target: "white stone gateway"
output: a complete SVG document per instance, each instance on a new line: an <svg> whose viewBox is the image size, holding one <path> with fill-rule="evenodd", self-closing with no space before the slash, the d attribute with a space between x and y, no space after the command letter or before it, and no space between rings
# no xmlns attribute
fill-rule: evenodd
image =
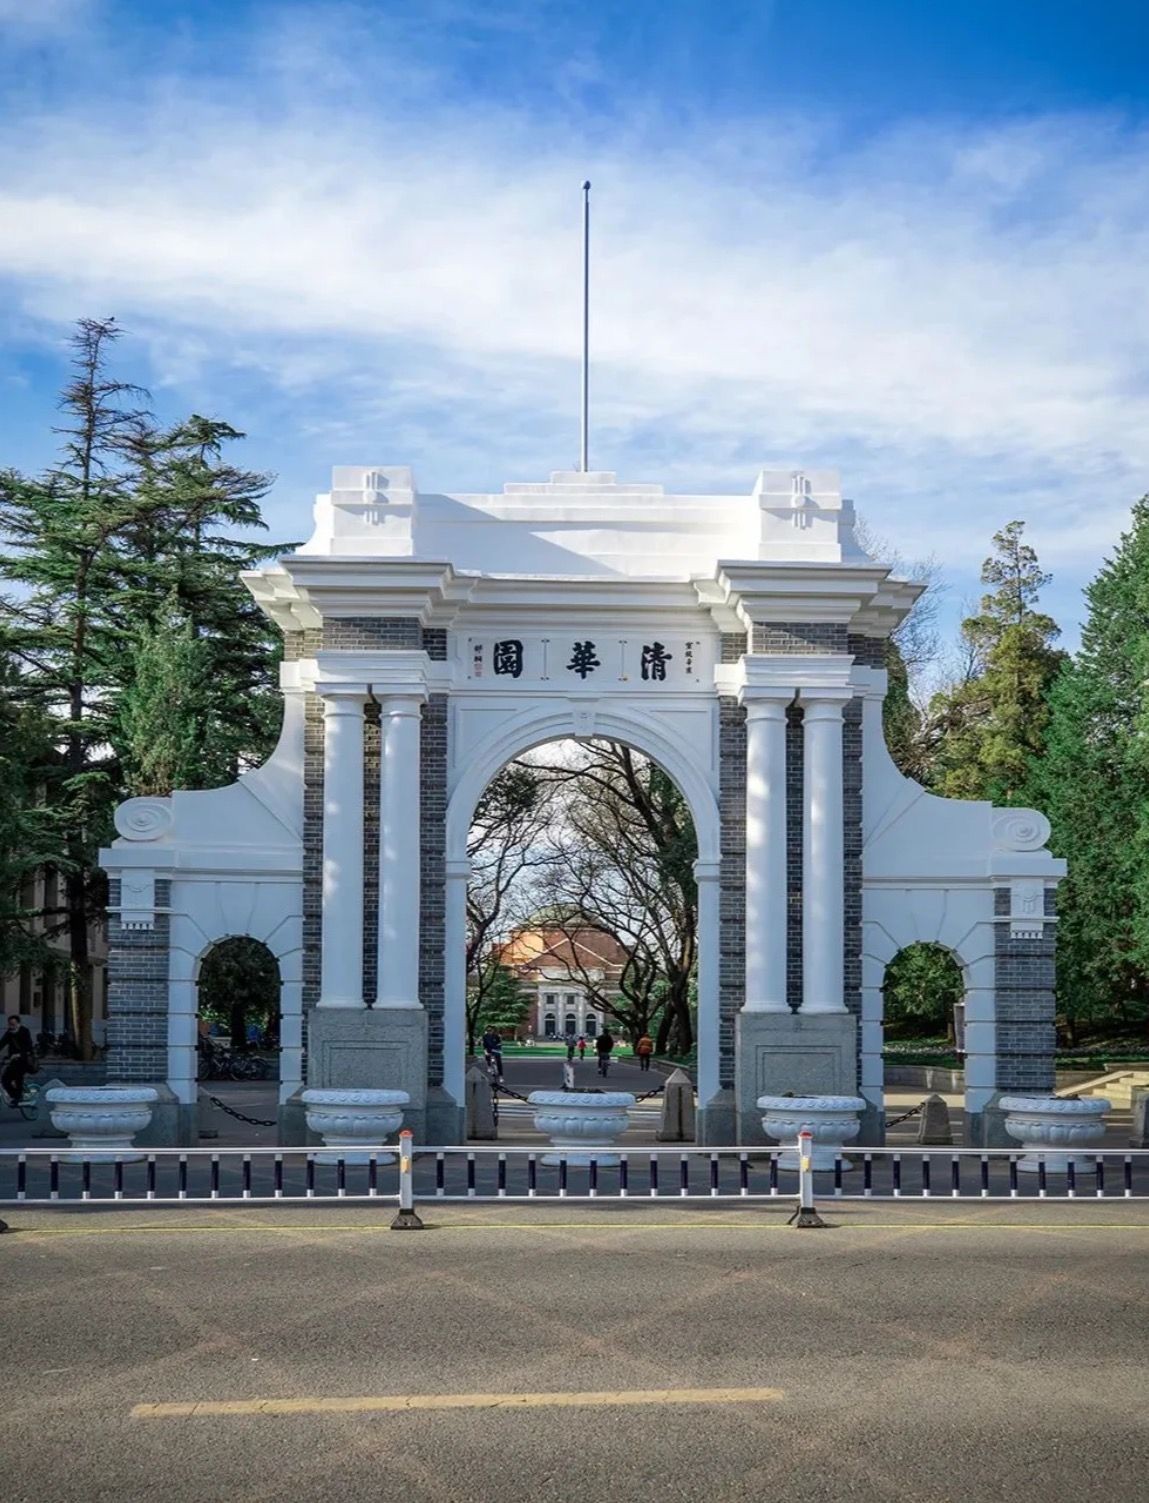
<svg viewBox="0 0 1149 1503"><path fill-rule="evenodd" d="M629 1113L636 1103L635 1095L625 1092L589 1091L534 1091L527 1098L535 1109L534 1124L539 1132L549 1137L558 1152L543 1156L541 1162L552 1166L564 1160L571 1165L585 1166L593 1161L603 1167L618 1166L620 1156L611 1150L629 1124Z"/></svg>
<svg viewBox="0 0 1149 1503"><path fill-rule="evenodd" d="M158 1092L147 1086L53 1086L46 1091L52 1125L69 1136L69 1151L59 1154L62 1162L81 1162L96 1150L95 1162L131 1162L143 1159L147 1155L134 1147L134 1137L148 1128Z"/></svg>
<svg viewBox="0 0 1149 1503"><path fill-rule="evenodd" d="M603 472L566 473L492 494L421 492L405 466L340 466L316 504L314 535L295 552L243 579L284 637L282 739L268 763L225 788L128 801L117 813L118 840L101 857L111 880L108 1054L115 1076L158 1088L152 1133L164 1142L196 1142L196 1015L199 966L216 942L240 934L264 941L281 970L280 1140L304 1141L303 1088L405 1090L415 1141L451 1144L464 1136L467 836L478 798L507 761L557 738L620 740L657 761L682 791L698 837L697 1099L699 1141L713 1145L762 1142L760 1095L857 1095L865 1100L861 1140L880 1143L884 1124L882 986L887 965L904 945L925 940L948 948L965 976L967 1143L1005 1144L1000 1094L1052 1089L1054 892L1065 867L1044 848L1049 826L1039 813L934 797L896 770L882 736L887 641L920 590L862 551L836 472L768 466L740 494L674 495Z"/></svg>

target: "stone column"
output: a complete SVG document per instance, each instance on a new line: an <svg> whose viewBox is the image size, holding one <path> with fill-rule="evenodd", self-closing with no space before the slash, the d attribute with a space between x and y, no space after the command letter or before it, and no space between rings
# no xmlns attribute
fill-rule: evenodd
<svg viewBox="0 0 1149 1503"><path fill-rule="evenodd" d="M376 1008L419 1009L420 877L420 722L423 694L387 694L381 701L381 748L378 968Z"/></svg>
<svg viewBox="0 0 1149 1503"><path fill-rule="evenodd" d="M745 964L745 1012L787 1012L787 841L786 818L786 700L782 698L746 698L747 754Z"/></svg>
<svg viewBox="0 0 1149 1503"><path fill-rule="evenodd" d="M803 877L803 990L801 1014L845 1013L844 986L843 707L850 695L841 691L803 690L804 736Z"/></svg>
<svg viewBox="0 0 1149 1503"><path fill-rule="evenodd" d="M721 1088L720 1067L720 1032L721 1028L719 975L721 862L698 859L693 868L698 890L697 1071L698 1105L703 1108L717 1096Z"/></svg>
<svg viewBox="0 0 1149 1503"><path fill-rule="evenodd" d="M470 859L447 859L446 873L444 999L443 1086L457 1102L463 1100L465 1093L466 1019L466 899L470 868Z"/></svg>
<svg viewBox="0 0 1149 1503"><path fill-rule="evenodd" d="M355 1009L364 1008L362 955L363 940L364 708L367 696L366 686L317 684L324 708L324 785L320 1008Z"/></svg>

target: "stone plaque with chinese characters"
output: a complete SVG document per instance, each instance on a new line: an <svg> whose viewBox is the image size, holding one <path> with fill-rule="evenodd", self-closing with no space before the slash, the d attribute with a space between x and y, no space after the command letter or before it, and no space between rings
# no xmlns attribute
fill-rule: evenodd
<svg viewBox="0 0 1149 1503"><path fill-rule="evenodd" d="M459 640L466 680L505 689L516 685L603 688L620 685L657 692L712 687L716 656L714 639L701 633L692 636L654 630L643 632L598 632L592 630L469 635Z"/></svg>

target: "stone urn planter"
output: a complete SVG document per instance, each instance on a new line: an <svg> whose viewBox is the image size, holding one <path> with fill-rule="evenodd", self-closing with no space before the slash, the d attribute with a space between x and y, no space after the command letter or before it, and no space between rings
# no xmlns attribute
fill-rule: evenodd
<svg viewBox="0 0 1149 1503"><path fill-rule="evenodd" d="M321 1163L367 1164L372 1156L366 1150L377 1147L402 1126L404 1108L410 1103L409 1093L399 1090L371 1089L331 1089L309 1088L301 1092L308 1127L323 1138L328 1151L315 1153L315 1161ZM395 1155L388 1153L377 1153L376 1162L383 1164L395 1162Z"/></svg>
<svg viewBox="0 0 1149 1503"><path fill-rule="evenodd" d="M538 1131L548 1136L560 1152L544 1155L543 1164L557 1164L564 1158L568 1164L587 1165L593 1160L602 1167L619 1164L619 1155L609 1151L629 1124L629 1110L636 1105L635 1095L625 1092L591 1091L536 1091L529 1094L528 1101L535 1108L534 1125Z"/></svg>
<svg viewBox="0 0 1149 1503"><path fill-rule="evenodd" d="M1079 1151L1099 1147L1104 1136L1105 1115L1110 1109L1110 1101L1101 1098L1071 1099L1037 1096L1003 1096L998 1104L1006 1114L1004 1124L1007 1134L1022 1144L1026 1154L1018 1162L1019 1172L1037 1172L1039 1167L1038 1152L1043 1152L1047 1172L1065 1173L1071 1160L1076 1171L1093 1170L1093 1158L1078 1155Z"/></svg>
<svg viewBox="0 0 1149 1503"><path fill-rule="evenodd" d="M130 1162L144 1159L145 1152L134 1147L133 1137L147 1128L151 1119L151 1106L158 1098L157 1090L146 1086L53 1086L46 1091L52 1125L69 1136L69 1149L58 1156L62 1162L80 1162L91 1155L92 1150L104 1150L96 1155L94 1162Z"/></svg>
<svg viewBox="0 0 1149 1503"><path fill-rule="evenodd" d="M798 1133L803 1126L809 1127L813 1136L813 1170L833 1170L836 1156L841 1155L844 1144L856 1138L860 1130L860 1119L867 1103L861 1097L824 1095L804 1096L764 1096L757 1098L757 1107L763 1111L763 1126L767 1134L784 1147L778 1162L782 1168L795 1169L799 1167L797 1145ZM842 1168L845 1172L853 1167L849 1160L842 1157Z"/></svg>

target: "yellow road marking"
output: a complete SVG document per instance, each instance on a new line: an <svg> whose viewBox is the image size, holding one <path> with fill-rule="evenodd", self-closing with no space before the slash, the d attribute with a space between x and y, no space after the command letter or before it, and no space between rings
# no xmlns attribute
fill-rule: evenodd
<svg viewBox="0 0 1149 1503"><path fill-rule="evenodd" d="M259 1415L396 1412L459 1409L519 1409L553 1407L609 1407L686 1404L707 1405L778 1402L785 1397L782 1389L758 1387L746 1388L658 1389L647 1390L397 1395L321 1398L232 1400L137 1404L130 1412L133 1419Z"/></svg>
<svg viewBox="0 0 1149 1503"><path fill-rule="evenodd" d="M310 1224L303 1222L278 1225L252 1220L242 1224L236 1220L225 1225L165 1225L107 1226L87 1228L15 1227L21 1241L37 1237L60 1239L152 1233L175 1234L311 1234L323 1232L372 1234L389 1232L389 1224ZM440 1233L478 1230L548 1232L556 1230L576 1230L588 1232L624 1232L710 1230L793 1233L783 1220L744 1219L736 1221L697 1220L693 1221L646 1222L636 1219L632 1224L614 1219L610 1222L558 1221L520 1222L465 1220L457 1222L436 1222L427 1228ZM1046 1220L1023 1222L990 1220L962 1221L941 1219L929 1222L906 1219L882 1222L851 1218L848 1214L833 1223L833 1230L858 1232L885 1230L940 1231L962 1229L989 1231L1047 1231L1104 1230L1149 1231L1149 1221L1057 1222Z"/></svg>

